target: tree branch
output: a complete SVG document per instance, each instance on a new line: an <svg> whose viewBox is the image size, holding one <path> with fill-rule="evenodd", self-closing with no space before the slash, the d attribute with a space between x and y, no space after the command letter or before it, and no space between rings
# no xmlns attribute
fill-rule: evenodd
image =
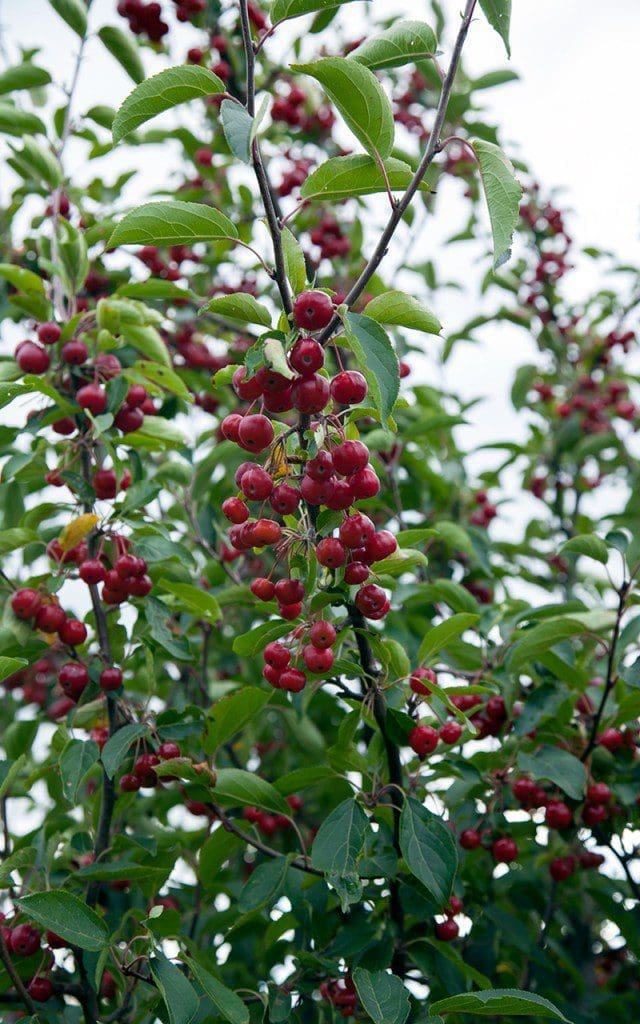
<svg viewBox="0 0 640 1024"><path fill-rule="evenodd" d="M620 633L621 622L625 609L626 599L631 585L630 581L624 581L618 592L618 607L608 655L606 679L600 702L593 719L589 740L580 758L584 763L596 745L598 731L607 700L616 682L615 663L616 648Z"/></svg>
<svg viewBox="0 0 640 1024"><path fill-rule="evenodd" d="M30 1015L37 1015L37 1008L22 981L16 971L7 947L5 939L1 929L0 930L0 958L12 982L21 1001Z"/></svg>

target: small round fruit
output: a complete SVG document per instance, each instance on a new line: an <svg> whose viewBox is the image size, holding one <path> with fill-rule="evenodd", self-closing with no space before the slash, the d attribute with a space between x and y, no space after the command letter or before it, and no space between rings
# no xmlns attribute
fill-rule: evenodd
<svg viewBox="0 0 640 1024"><path fill-rule="evenodd" d="M548 826L555 829L564 829L573 823L573 815L569 807L562 801L552 801L546 806L545 819Z"/></svg>
<svg viewBox="0 0 640 1024"><path fill-rule="evenodd" d="M139 407L131 407L127 405L123 405L118 411L114 420L115 426L124 433L132 433L140 429L144 422L144 411Z"/></svg>
<svg viewBox="0 0 640 1024"><path fill-rule="evenodd" d="M375 470L369 466L349 476L349 480L355 500L362 500L376 496L380 490L380 482Z"/></svg>
<svg viewBox="0 0 640 1024"><path fill-rule="evenodd" d="M108 398L106 391L101 385L95 383L91 383L80 387L76 395L76 399L81 408L86 409L96 416L104 412L107 408Z"/></svg>
<svg viewBox="0 0 640 1024"><path fill-rule="evenodd" d="M250 588L254 596L263 601L269 601L273 599L275 595L275 585L268 579L260 577L252 581Z"/></svg>
<svg viewBox="0 0 640 1024"><path fill-rule="evenodd" d="M492 851L495 861L499 863L510 863L517 860L519 852L516 842L511 837L500 837L492 842Z"/></svg>
<svg viewBox="0 0 640 1024"><path fill-rule="evenodd" d="M303 690L306 684L306 677L303 671L289 668L283 671L279 680L279 687L285 691L297 693Z"/></svg>
<svg viewBox="0 0 640 1024"><path fill-rule="evenodd" d="M259 466L254 466L246 471L242 476L241 485L241 490L247 499L253 501L263 501L270 497L273 490L273 480L269 473Z"/></svg>
<svg viewBox="0 0 640 1024"><path fill-rule="evenodd" d="M450 745L457 743L462 734L462 727L459 722L451 721L441 726L439 732L439 736L442 741L447 744Z"/></svg>
<svg viewBox="0 0 640 1024"><path fill-rule="evenodd" d="M319 649L331 648L334 644L336 639L336 631L334 627L330 622L323 620L319 620L312 625L309 634L309 639L312 645Z"/></svg>
<svg viewBox="0 0 640 1024"><path fill-rule="evenodd" d="M36 976L29 984L27 990L32 999L37 1002L46 1002L53 996L54 992L53 984L49 978Z"/></svg>
<svg viewBox="0 0 640 1024"><path fill-rule="evenodd" d="M28 924L19 924L10 931L9 944L12 952L20 956L26 957L34 954L40 949L41 939L41 934L37 929Z"/></svg>
<svg viewBox="0 0 640 1024"><path fill-rule="evenodd" d="M435 750L438 742L438 734L437 730L430 726L416 726L408 735L409 744L416 754L420 756L425 756Z"/></svg>
<svg viewBox="0 0 640 1024"><path fill-rule="evenodd" d="M240 366L234 372L232 379L232 385L239 398L243 401L252 401L259 397L262 393L260 382L255 376L247 380L247 371L245 366Z"/></svg>
<svg viewBox="0 0 640 1024"><path fill-rule="evenodd" d="M37 629L49 634L57 632L66 621L66 615L63 609L59 605L53 604L47 604L40 607L35 619L35 625Z"/></svg>
<svg viewBox="0 0 640 1024"><path fill-rule="evenodd" d="M316 547L316 557L320 565L333 569L335 569L345 564L346 560L346 550L343 543L336 538L325 538L320 541Z"/></svg>
<svg viewBox="0 0 640 1024"><path fill-rule="evenodd" d="M291 656L289 650L282 644L274 640L265 646L263 653L263 657L265 662L275 668L280 669L286 668L289 664Z"/></svg>
<svg viewBox="0 0 640 1024"><path fill-rule="evenodd" d="M315 339L306 337L300 337L289 353L289 362L292 368L303 377L310 376L320 369L321 369L324 363L324 351L322 347Z"/></svg>
<svg viewBox="0 0 640 1024"><path fill-rule="evenodd" d="M478 848L481 844L481 836L479 832L474 829L465 829L460 833L459 842L462 848L468 850L472 850Z"/></svg>
<svg viewBox="0 0 640 1024"><path fill-rule="evenodd" d="M335 470L342 475L348 476L363 469L368 465L369 457L369 451L366 445L360 441L350 440L342 443L332 450L332 456Z"/></svg>
<svg viewBox="0 0 640 1024"><path fill-rule="evenodd" d="M368 386L365 377L358 371L342 371L335 376L332 380L330 386L331 395L338 404L345 405L353 405L362 402L368 393Z"/></svg>
<svg viewBox="0 0 640 1024"><path fill-rule="evenodd" d="M59 341L61 334L61 329L55 322L46 322L39 325L37 332L38 340L45 345L51 345L55 344Z"/></svg>
<svg viewBox="0 0 640 1024"><path fill-rule="evenodd" d="M313 374L312 376L301 378L295 381L292 387L291 394L294 407L300 412L307 415L318 413L324 409L330 398L330 387L327 379L318 374Z"/></svg>
<svg viewBox="0 0 640 1024"><path fill-rule="evenodd" d="M70 646L78 646L86 641L88 633L87 628L82 621L75 619L65 619L58 630L59 639L64 643Z"/></svg>
<svg viewBox="0 0 640 1024"><path fill-rule="evenodd" d="M163 760L170 760L181 756L181 751L179 745L172 741L165 741L158 746L158 756Z"/></svg>
<svg viewBox="0 0 640 1024"><path fill-rule="evenodd" d="M274 437L274 430L271 421L262 414L253 414L242 417L238 429L238 442L245 450L259 453L269 447Z"/></svg>
<svg viewBox="0 0 640 1024"><path fill-rule="evenodd" d="M431 693L433 688L428 684L437 685L437 675L432 669L424 668L417 668L411 673L410 680L410 687L413 692L419 695L427 695Z"/></svg>
<svg viewBox="0 0 640 1024"><path fill-rule="evenodd" d="M65 695L75 700L79 698L89 682L89 673L85 666L76 662L67 662L59 668L58 677L58 681Z"/></svg>
<svg viewBox="0 0 640 1024"><path fill-rule="evenodd" d="M441 941L445 941L447 942L455 940L459 934L459 928L456 922L452 918L447 918L446 920L436 923L435 927L436 937Z"/></svg>
<svg viewBox="0 0 640 1024"><path fill-rule="evenodd" d="M304 598L305 590L302 581L291 579L281 579L275 585L275 597L280 604L287 605L301 602Z"/></svg>
<svg viewBox="0 0 640 1024"><path fill-rule="evenodd" d="M24 621L34 618L37 614L42 604L42 599L38 591L31 588L22 588L14 593L11 600L11 607L16 617Z"/></svg>
<svg viewBox="0 0 640 1024"><path fill-rule="evenodd" d="M307 644L303 650L303 659L308 670L316 674L324 674L329 672L333 665L334 658L332 650L328 648L319 649L312 644Z"/></svg>
<svg viewBox="0 0 640 1024"><path fill-rule="evenodd" d="M120 789L124 792L137 792L141 787L141 781L139 777L132 773L127 773L122 776L119 783Z"/></svg>
<svg viewBox="0 0 640 1024"><path fill-rule="evenodd" d="M295 300L293 310L293 319L298 328L312 332L319 331L329 324L333 316L334 309L332 300L326 293L315 290L311 290L300 293Z"/></svg>
<svg viewBox="0 0 640 1024"><path fill-rule="evenodd" d="M359 585L365 582L370 577L370 571L368 566L364 563L356 561L349 564L345 567L344 578L346 583L350 585Z"/></svg>
<svg viewBox="0 0 640 1024"><path fill-rule="evenodd" d="M233 524L243 524L249 517L249 508L242 499L235 497L231 497L224 500L221 507L223 515Z"/></svg>
<svg viewBox="0 0 640 1024"><path fill-rule="evenodd" d="M119 689L122 684L123 678L123 673L117 666L108 666L101 671L99 678L99 684L104 691L109 692Z"/></svg>
<svg viewBox="0 0 640 1024"><path fill-rule="evenodd" d="M81 366L87 361L89 353L87 345L78 339L72 339L63 345L61 351L61 357L64 362L73 366Z"/></svg>
<svg viewBox="0 0 640 1024"><path fill-rule="evenodd" d="M24 341L16 348L15 358L20 368L24 373L39 374L45 373L50 364L50 358L45 349L33 342L29 341Z"/></svg>
<svg viewBox="0 0 640 1024"><path fill-rule="evenodd" d="M104 500L116 498L117 490L117 478L114 469L100 469L94 474L92 482L97 499Z"/></svg>
<svg viewBox="0 0 640 1024"><path fill-rule="evenodd" d="M354 549L365 546L375 535L375 526L371 519L363 513L358 512L345 518L342 522L339 529L339 535L340 539L345 546Z"/></svg>

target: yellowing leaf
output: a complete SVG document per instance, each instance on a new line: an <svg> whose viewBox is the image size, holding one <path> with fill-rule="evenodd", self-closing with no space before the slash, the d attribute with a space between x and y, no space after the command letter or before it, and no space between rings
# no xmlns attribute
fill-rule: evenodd
<svg viewBox="0 0 640 1024"><path fill-rule="evenodd" d="M79 544L92 530L99 520L99 516L91 513L85 513L74 519L62 530L59 539L60 546L64 552L71 550Z"/></svg>

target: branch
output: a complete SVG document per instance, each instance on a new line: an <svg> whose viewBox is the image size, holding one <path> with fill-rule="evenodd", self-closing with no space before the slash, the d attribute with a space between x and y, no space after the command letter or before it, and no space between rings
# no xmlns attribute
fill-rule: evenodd
<svg viewBox="0 0 640 1024"><path fill-rule="evenodd" d="M580 758L584 763L596 745L599 727L607 700L616 682L615 663L616 648L620 633L621 622L625 609L625 603L631 585L631 581L624 581L618 592L618 607L608 656L606 680L599 705L593 719L589 740Z"/></svg>
<svg viewBox="0 0 640 1024"><path fill-rule="evenodd" d="M0 958L19 996L21 1001L30 1015L37 1015L37 1008L19 976L11 959L2 930L0 928Z"/></svg>
<svg viewBox="0 0 640 1024"><path fill-rule="evenodd" d="M410 183L402 197L394 207L372 256L344 300L350 309L359 297L387 254L389 244L405 212L411 203L427 171L442 147L440 137L460 60L473 15L477 0L466 0L466 4L463 19L454 45L450 64L444 79L432 130L424 153L419 165ZM321 344L326 343L341 321L336 315L330 323L318 337Z"/></svg>
<svg viewBox="0 0 640 1024"><path fill-rule="evenodd" d="M283 854L273 848L268 846L261 841L240 829L225 813L218 805L212 805L214 812L219 818L224 828L251 846L268 856L274 859L283 859ZM302 861L295 860L290 862L290 866L298 870L324 878L324 872L314 868Z"/></svg>

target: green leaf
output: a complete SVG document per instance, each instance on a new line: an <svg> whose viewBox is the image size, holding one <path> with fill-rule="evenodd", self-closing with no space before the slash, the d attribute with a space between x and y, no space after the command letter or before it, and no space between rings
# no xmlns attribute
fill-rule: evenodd
<svg viewBox="0 0 640 1024"><path fill-rule="evenodd" d="M272 320L269 310L251 295L243 292L238 292L233 294L219 296L212 299L200 310L201 314L207 312L215 313L228 319L270 327Z"/></svg>
<svg viewBox="0 0 640 1024"><path fill-rule="evenodd" d="M107 946L109 939L109 932L103 920L77 896L63 890L52 890L47 892L37 893L15 900L27 916L47 929L51 930L81 949L97 953Z"/></svg>
<svg viewBox="0 0 640 1024"><path fill-rule="evenodd" d="M185 961L208 998L213 1003L221 1017L230 1024L249 1024L250 1017L248 1009L240 998L234 992L223 985L196 961L185 957Z"/></svg>
<svg viewBox="0 0 640 1024"><path fill-rule="evenodd" d="M45 70L28 62L17 66L11 67L0 73L0 95L22 90L37 88L51 83L51 75Z"/></svg>
<svg viewBox="0 0 640 1024"><path fill-rule="evenodd" d="M167 347L158 331L153 326L128 323L121 323L118 333L141 354L153 363L164 364L167 368L171 368L171 359L168 352Z"/></svg>
<svg viewBox="0 0 640 1024"><path fill-rule="evenodd" d="M408 797L403 805L400 821L400 849L410 871L425 887L440 906L445 906L449 900L457 868L458 859L455 840L449 827L412 797Z"/></svg>
<svg viewBox="0 0 640 1024"><path fill-rule="evenodd" d="M136 208L124 217L116 227L108 243L109 248L120 245L132 244L149 245L169 245L186 244L214 239L237 239L237 231L232 222L223 214L202 204L178 201L169 202L152 202Z"/></svg>
<svg viewBox="0 0 640 1024"><path fill-rule="evenodd" d="M521 751L518 755L518 765L521 771L528 773L536 780L544 779L552 782L575 800L583 800L587 779L587 773L584 765L579 759L567 751L558 747L544 746L531 755Z"/></svg>
<svg viewBox="0 0 640 1024"><path fill-rule="evenodd" d="M510 58L511 54L509 38L511 11L511 0L479 0L481 8L490 24L500 36L504 43L507 54Z"/></svg>
<svg viewBox="0 0 640 1024"><path fill-rule="evenodd" d="M364 1010L375 1024L404 1024L409 1014L410 1008L408 992L401 980L396 976L385 971L371 972L359 967L353 972L353 980Z"/></svg>
<svg viewBox="0 0 640 1024"><path fill-rule="evenodd" d="M319 81L353 133L370 155L384 159L390 155L394 141L394 126L393 113L389 99L374 74L362 65L345 58L327 57L311 64L291 65L293 71L309 75Z"/></svg>
<svg viewBox="0 0 640 1024"><path fill-rule="evenodd" d="M422 662L432 657L437 653L444 649L453 641L478 621L479 615L465 612L454 615L433 627L425 634L418 651L418 660Z"/></svg>
<svg viewBox="0 0 640 1024"><path fill-rule="evenodd" d="M97 762L100 752L98 745L93 740L85 741L72 739L67 742L60 755L59 764L64 794L67 799L74 805L78 803L78 796L82 782L90 768Z"/></svg>
<svg viewBox="0 0 640 1024"><path fill-rule="evenodd" d="M345 199L358 195L367 195L386 192L386 181L379 164L374 158L365 154L358 154L331 158L323 163L307 177L300 190L301 197L326 201ZM390 190L404 192L412 180L413 172L409 164L390 156L383 161ZM430 191L427 182L422 182L420 188L424 191Z"/></svg>
<svg viewBox="0 0 640 1024"><path fill-rule="evenodd" d="M215 703L208 714L207 736L205 742L205 752L211 754L221 745L227 741L244 727L270 700L271 694L256 687L245 686L222 698Z"/></svg>
<svg viewBox="0 0 640 1024"><path fill-rule="evenodd" d="M221 609L215 597L202 589L191 584L177 583L163 578L158 582L158 587L167 592L176 596L180 599L180 603L190 611L195 613L212 625L216 625L222 617Z"/></svg>
<svg viewBox="0 0 640 1024"><path fill-rule="evenodd" d="M127 33L117 26L104 26L97 32L98 36L106 48L110 52L133 81L140 84L145 79L145 70L137 48Z"/></svg>
<svg viewBox="0 0 640 1024"><path fill-rule="evenodd" d="M519 207L522 194L522 187L516 178L513 166L507 157L497 145L486 141L474 140L473 147L479 162L480 174L492 229L494 258L494 268L498 268L510 258L512 237L519 218Z"/></svg>
<svg viewBox="0 0 640 1024"><path fill-rule="evenodd" d="M166 69L140 83L124 101L116 113L112 128L114 144L121 140L144 123L159 114L178 105L196 98L206 97L224 91L224 85L217 75L205 68L198 65L185 65Z"/></svg>
<svg viewBox="0 0 640 1024"><path fill-rule="evenodd" d="M205 888L210 889L215 888L219 883L217 876L223 865L237 851L245 848L244 841L219 826L205 842L200 851L198 867L198 877Z"/></svg>
<svg viewBox="0 0 640 1024"><path fill-rule="evenodd" d="M176 635L170 630L168 623L172 613L168 606L156 598L149 596L144 601L144 613L149 626L150 635L162 648L178 660L191 660L191 654L185 637L181 635Z"/></svg>
<svg viewBox="0 0 640 1024"><path fill-rule="evenodd" d="M576 615L545 621L530 629L520 630L511 638L515 640L508 657L508 667L511 672L516 673L527 663L532 661L539 655L544 653L561 641L588 631L589 627Z"/></svg>
<svg viewBox="0 0 640 1024"><path fill-rule="evenodd" d="M240 914L250 913L269 905L269 909L278 898L285 882L288 869L288 862L286 858L282 857L259 865L252 873L248 881L243 886L238 904L238 910Z"/></svg>
<svg viewBox="0 0 640 1024"><path fill-rule="evenodd" d="M8 102L1 102L0 107L0 133L21 137L26 135L37 134L46 135L47 130L42 121L35 115L19 109Z"/></svg>
<svg viewBox="0 0 640 1024"><path fill-rule="evenodd" d="M344 318L347 344L356 357L358 368L366 377L373 401L384 423L390 416L398 396L400 384L399 367L397 356L390 340L383 328L368 316L347 312Z"/></svg>
<svg viewBox="0 0 640 1024"><path fill-rule="evenodd" d="M355 60L372 70L392 68L434 57L437 50L437 41L433 30L424 22L409 20L400 20L384 31L367 39L349 55L349 60Z"/></svg>
<svg viewBox="0 0 640 1024"><path fill-rule="evenodd" d="M120 766L127 756L133 743L147 733L147 727L139 724L127 724L122 727L112 736L108 739L102 750L100 757L108 778L112 779Z"/></svg>
<svg viewBox="0 0 640 1024"><path fill-rule="evenodd" d="M357 860L363 851L368 827L368 819L363 809L355 799L349 798L337 806L323 821L313 841L311 860L313 866L329 875L346 876L357 872Z"/></svg>
<svg viewBox="0 0 640 1024"><path fill-rule="evenodd" d="M87 14L85 5L79 0L49 0L49 4L59 15L65 22L81 39L85 37L87 29Z"/></svg>
<svg viewBox="0 0 640 1024"><path fill-rule="evenodd" d="M0 656L0 682L17 672L28 664L27 660L19 658Z"/></svg>
<svg viewBox="0 0 640 1024"><path fill-rule="evenodd" d="M7 279L17 290L25 292L32 292L44 295L45 291L44 281L39 276L28 269L5 263L0 263L0 277Z"/></svg>
<svg viewBox="0 0 640 1024"><path fill-rule="evenodd" d="M406 293L398 291L389 291L381 294L369 301L364 310L365 314L380 323L414 329L432 334L438 334L443 328L436 316L419 301Z"/></svg>
<svg viewBox="0 0 640 1024"><path fill-rule="evenodd" d="M181 449L187 446L187 440L179 428L172 422L162 416L146 416L142 425L137 431L123 436L122 443L134 447L147 448L153 450L163 450L167 448Z"/></svg>
<svg viewBox="0 0 640 1024"><path fill-rule="evenodd" d="M234 156L242 162L249 164L251 160L251 146L253 127L253 119L244 106L232 100L224 99L221 105L220 113L224 134L230 149Z"/></svg>
<svg viewBox="0 0 640 1024"><path fill-rule="evenodd" d="M45 182L54 188L59 185L62 179L62 172L58 159L47 149L40 146L32 139L25 137L23 144L23 148L19 151L12 148L16 158L26 169L30 175Z"/></svg>
<svg viewBox="0 0 640 1024"><path fill-rule="evenodd" d="M284 799L273 786L258 776L251 772L233 768L226 768L218 770L213 795L215 802L236 805L257 806L277 814L290 815L291 809Z"/></svg>
<svg viewBox="0 0 640 1024"><path fill-rule="evenodd" d="M288 228L284 227L281 233L281 238L285 271L288 280L294 293L297 294L305 289L307 278L306 265L303 251L298 241Z"/></svg>
<svg viewBox="0 0 640 1024"><path fill-rule="evenodd" d="M154 957L149 960L149 967L167 1008L170 1024L190 1024L199 1009L200 1000L194 988L179 968L165 957L160 951L156 950Z"/></svg>
<svg viewBox="0 0 640 1024"><path fill-rule="evenodd" d="M606 543L594 534L587 534L570 538L560 549L560 553L571 553L586 556L606 565L608 561L609 555L608 549Z"/></svg>
<svg viewBox="0 0 640 1024"><path fill-rule="evenodd" d="M124 373L127 379L138 378L137 382L146 385L149 380L170 392L187 401L191 400L189 391L180 377L169 367L156 362L143 360L134 364L132 368Z"/></svg>
<svg viewBox="0 0 640 1024"><path fill-rule="evenodd" d="M504 1015L509 1016L530 1016L538 1020L542 1018L550 1018L571 1024L561 1011L545 998L530 992L512 989L486 990L470 993L465 993L440 1000L430 1005L430 1013L471 1013L484 1016Z"/></svg>
<svg viewBox="0 0 640 1024"><path fill-rule="evenodd" d="M232 645L234 653L247 657L251 657L263 650L267 643L278 639L291 631L291 624L280 620L268 622L256 627L250 631L235 638Z"/></svg>
<svg viewBox="0 0 640 1024"><path fill-rule="evenodd" d="M274 0L270 13L271 19L274 24L284 20L301 16L309 13L330 11L355 0Z"/></svg>

